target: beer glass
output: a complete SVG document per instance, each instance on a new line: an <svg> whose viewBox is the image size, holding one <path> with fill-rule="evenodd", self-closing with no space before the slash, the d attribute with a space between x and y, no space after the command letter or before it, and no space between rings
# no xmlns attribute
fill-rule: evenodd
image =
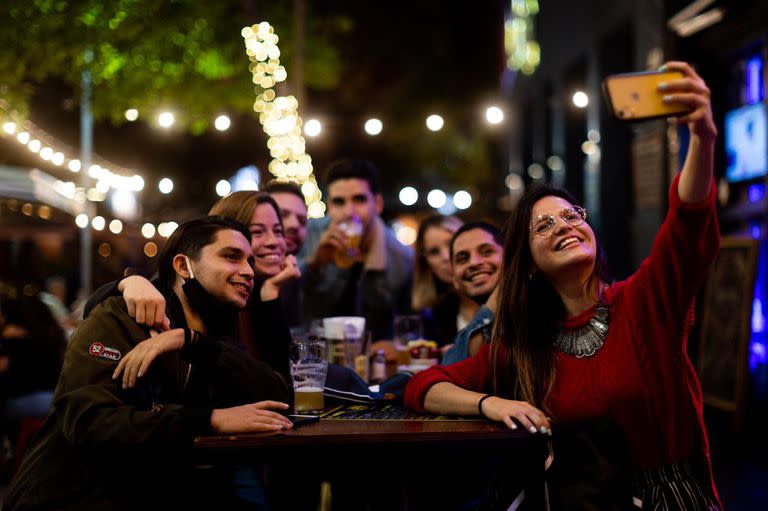
<svg viewBox="0 0 768 511"><path fill-rule="evenodd" d="M363 229L362 220L357 217L353 217L348 220L342 222L338 225L345 233L348 239L347 244L343 250L337 251L334 255L334 262L338 268L348 268L360 261L360 247L362 239Z"/></svg>
<svg viewBox="0 0 768 511"><path fill-rule="evenodd" d="M323 330L328 343L328 362L351 368L355 367L355 359L362 351L362 343L366 319L363 317L349 316L329 317L323 320Z"/></svg>
<svg viewBox="0 0 768 511"><path fill-rule="evenodd" d="M298 413L320 413L324 407L323 392L328 366L326 340L310 337L293 339L289 352L290 360L290 369L294 391L294 411Z"/></svg>

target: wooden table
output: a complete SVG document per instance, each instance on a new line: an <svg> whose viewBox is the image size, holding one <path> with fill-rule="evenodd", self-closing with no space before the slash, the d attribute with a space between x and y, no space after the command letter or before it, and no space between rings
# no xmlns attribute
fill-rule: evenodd
<svg viewBox="0 0 768 511"><path fill-rule="evenodd" d="M209 437L198 438L195 442L196 457L200 462L213 464L253 462L264 463L277 468L275 472L286 479L273 494L288 492L293 495L286 502L274 504L275 509L304 509L295 498L303 491L295 486L303 467L310 466L319 481L331 481L333 489L333 509L459 509L459 503L492 492L495 503L488 508L507 509L525 487L527 496L521 509L541 509L543 467L547 452L546 437L508 429L502 424L479 420L322 420L318 423L279 433ZM315 493L305 509L317 509Z"/></svg>

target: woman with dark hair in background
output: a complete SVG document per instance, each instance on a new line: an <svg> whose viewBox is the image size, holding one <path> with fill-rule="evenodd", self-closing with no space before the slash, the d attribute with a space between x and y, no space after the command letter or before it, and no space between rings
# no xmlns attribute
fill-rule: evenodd
<svg viewBox="0 0 768 511"><path fill-rule="evenodd" d="M412 294L412 309L420 313L424 324L424 334L426 339L433 340L440 346L450 344L458 331L468 324L480 305L467 297L458 295L453 286L450 256L450 244L452 236L464 224L458 217L435 214L424 218L420 223L415 244L416 254Z"/></svg>
<svg viewBox="0 0 768 511"><path fill-rule="evenodd" d="M27 418L45 418L49 410L53 394L60 373L66 342L65 334L46 305L37 298L32 296L13 298L5 294L0 294L0 392L5 405L4 412L5 419L16 420Z"/></svg>
<svg viewBox="0 0 768 511"><path fill-rule="evenodd" d="M709 88L688 63L670 62L665 69L681 71L685 78L660 85L665 102L690 106L691 112L671 121L689 126L690 142L683 170L673 181L669 193L669 212L657 235L650 255L629 279L612 284L606 277L599 246L584 211L567 192L547 187L535 187L527 191L509 220L492 343L484 346L476 356L451 366L433 368L416 375L407 386L405 401L412 408L443 414L479 414L515 429L520 425L534 433L552 433L552 423L564 428L605 419L620 429L629 457L628 477L635 505L646 510L717 510L721 508L711 476L708 442L703 419L701 389L686 351L694 298L718 252L719 238L713 181L713 154L717 132L712 118Z"/></svg>

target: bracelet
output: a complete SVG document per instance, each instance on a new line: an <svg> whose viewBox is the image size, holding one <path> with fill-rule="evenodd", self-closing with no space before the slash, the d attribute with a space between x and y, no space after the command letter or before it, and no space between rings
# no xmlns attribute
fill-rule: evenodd
<svg viewBox="0 0 768 511"><path fill-rule="evenodd" d="M197 343L200 336L199 332L196 331L189 328L184 328L184 343L181 351L188 352L191 348L191 347Z"/></svg>
<svg viewBox="0 0 768 511"><path fill-rule="evenodd" d="M478 411L480 416L486 418L487 418L483 412L482 407L483 402L487 399L494 396L490 395L492 394L487 394L480 398L478 402Z"/></svg>

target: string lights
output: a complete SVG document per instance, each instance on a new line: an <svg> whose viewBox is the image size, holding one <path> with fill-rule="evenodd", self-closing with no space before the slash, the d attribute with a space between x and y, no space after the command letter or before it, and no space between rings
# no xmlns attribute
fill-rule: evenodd
<svg viewBox="0 0 768 511"><path fill-rule="evenodd" d="M273 159L268 166L269 171L279 180L296 182L301 186L308 208L308 215L314 218L323 217L326 208L322 200L322 195L313 174L312 158L306 152L305 140L302 135L302 120L298 112L298 102L294 96L277 96L273 87L287 78L285 67L280 64L280 51L277 45L279 39L272 26L267 22L243 28L241 34L244 39L247 54L250 61L249 69L253 75L252 82L264 90L256 96L253 108L259 115L259 119L264 131L268 136L267 146Z"/></svg>
<svg viewBox="0 0 768 511"><path fill-rule="evenodd" d="M293 96L277 96L274 86L287 79L287 71L280 61L279 39L270 23L263 22L243 29L242 33L257 94L253 107L268 138L267 147L272 158L267 168L278 181L291 181L299 184L308 207L308 216L315 218L324 216L326 209L319 186L313 173L312 159L306 151L306 143L301 130L309 137L319 136L323 128L318 120L312 119L305 126L298 112L298 100ZM137 193L145 188L145 180L141 175L99 157L88 169L83 169L80 160L71 156L76 151L59 142L29 121L21 123L13 122L20 117L9 110L7 103L0 99L0 110L4 111L0 134L11 137L45 162L75 174L85 171L94 182L92 187L83 188L68 180L51 178L50 189L62 197L81 205L87 201L103 202L111 191L112 208L117 216L124 216L121 210L136 210ZM81 228L93 228L101 232L108 226L111 233L118 234L124 229L121 220L98 217L90 219L84 213L76 216L75 223ZM534 0L512 0L513 13L530 16L538 12L538 2ZM429 131L441 131L445 121L440 115L432 114L425 120ZM380 134L383 128L382 121L374 118L366 120L365 131L372 136ZM503 111L497 107L490 107L485 115L489 124L497 124L503 121ZM164 111L157 118L158 125L167 129L173 126L175 120L172 112ZM175 222L163 222L158 225L153 235L169 236L175 228ZM214 126L218 131L226 131L231 125L231 119L222 113L215 119ZM173 182L166 178L157 184L162 194L169 194L173 189ZM229 183L223 179L216 185L216 191L220 196L230 193ZM124 112L126 120L133 122L139 118L139 111L133 107Z"/></svg>
<svg viewBox="0 0 768 511"><path fill-rule="evenodd" d="M539 65L541 53L539 44L534 38L534 19L539 10L538 0L510 0L510 16L505 23L504 34L504 43L507 56L507 66L514 71L520 71L527 75L531 75Z"/></svg>

